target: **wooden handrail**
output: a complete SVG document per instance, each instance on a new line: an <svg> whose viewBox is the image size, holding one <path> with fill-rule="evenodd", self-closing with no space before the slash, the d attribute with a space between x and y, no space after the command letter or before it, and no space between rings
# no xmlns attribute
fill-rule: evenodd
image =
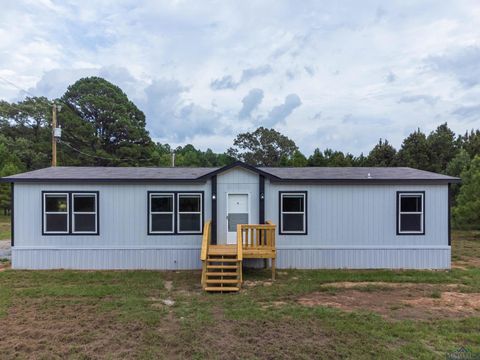
<svg viewBox="0 0 480 360"><path fill-rule="evenodd" d="M243 233L242 226L244 225L238 224L237 225L237 257L239 261L242 261L243 259Z"/></svg>
<svg viewBox="0 0 480 360"><path fill-rule="evenodd" d="M202 242L201 253L201 261L205 261L207 259L208 249L209 246L211 241L211 220L209 220L205 222L204 226Z"/></svg>

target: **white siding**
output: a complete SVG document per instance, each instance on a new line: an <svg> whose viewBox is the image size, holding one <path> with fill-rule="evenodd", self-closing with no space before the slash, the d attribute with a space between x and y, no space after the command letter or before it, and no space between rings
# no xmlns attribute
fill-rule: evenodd
<svg viewBox="0 0 480 360"><path fill-rule="evenodd" d="M166 247L182 247L200 248L202 235L147 235L147 191L204 191L204 198L205 220L211 218L211 186L209 182L204 184L189 184L168 185L140 184L136 185L126 184L37 184L15 184L15 247L91 248L102 247L112 248L137 247L161 248ZM99 191L100 236L89 235L81 236L42 235L42 191L86 191Z"/></svg>
<svg viewBox="0 0 480 360"><path fill-rule="evenodd" d="M38 184L15 184L15 245L12 258L14 268L44 269L55 268L99 269L200 269L199 253L202 235L147 235L147 191L204 191L204 220L211 219L211 182L200 184ZM267 180L265 186L265 219L279 224L279 191L307 191L308 235L277 235L278 268L450 268L450 247L448 243L448 189L446 185L328 185L271 183ZM99 191L100 236L42 236L41 191L83 191ZM228 192L245 192L250 194L251 223L257 223L259 218L259 175L239 167L217 175L217 237L219 245L226 242L226 201ZM425 191L425 235L396 235L396 191Z"/></svg>
<svg viewBox="0 0 480 360"><path fill-rule="evenodd" d="M266 182L266 211L265 218L279 224L279 191L307 191L307 197L308 235L277 235L277 244L279 248L314 247L332 247L336 248L344 246L363 247L406 247L417 246L421 247L440 246L448 246L448 186L442 185L295 185ZM425 191L425 235L396 235L396 201L397 191Z"/></svg>

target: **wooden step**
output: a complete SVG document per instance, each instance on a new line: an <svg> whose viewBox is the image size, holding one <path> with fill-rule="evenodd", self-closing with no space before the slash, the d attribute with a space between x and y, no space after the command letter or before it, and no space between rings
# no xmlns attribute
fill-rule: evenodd
<svg viewBox="0 0 480 360"><path fill-rule="evenodd" d="M206 260L209 262L238 262L238 259L234 258L224 258L226 259L212 258L210 257Z"/></svg>
<svg viewBox="0 0 480 360"><path fill-rule="evenodd" d="M238 266L236 265L207 265L207 269L238 269Z"/></svg>
<svg viewBox="0 0 480 360"><path fill-rule="evenodd" d="M204 282L208 283L223 284L236 284L240 281L237 279L208 279Z"/></svg>
<svg viewBox="0 0 480 360"><path fill-rule="evenodd" d="M238 272L236 271L234 272L208 272L207 271L206 276L237 276L238 274Z"/></svg>
<svg viewBox="0 0 480 360"><path fill-rule="evenodd" d="M205 290L209 292L235 292L239 291L239 288L237 287L206 287Z"/></svg>

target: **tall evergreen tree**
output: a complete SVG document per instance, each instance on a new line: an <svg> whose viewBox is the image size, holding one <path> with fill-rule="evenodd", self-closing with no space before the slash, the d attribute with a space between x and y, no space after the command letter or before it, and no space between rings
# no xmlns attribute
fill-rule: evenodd
<svg viewBox="0 0 480 360"><path fill-rule="evenodd" d="M79 147L85 150L84 152L99 157L85 161L93 161L95 165L124 165L136 166L140 164L149 165L149 155L153 150L154 146L145 128L146 124L144 113L135 106L120 88L99 77L82 78L69 87L61 99L73 112L61 112L69 117L64 120L65 137L75 144L75 148ZM79 158L89 157L80 153Z"/></svg>
<svg viewBox="0 0 480 360"><path fill-rule="evenodd" d="M393 146L389 144L388 140L383 141L381 138L378 143L370 152L366 160L366 164L369 166L374 166L385 167L394 166L396 154L396 150Z"/></svg>
<svg viewBox="0 0 480 360"><path fill-rule="evenodd" d="M428 170L430 166L429 153L429 149L427 141L425 134L418 129L418 130L412 133L404 140L400 149L397 154L397 164L400 166L405 166L424 170Z"/></svg>
<svg viewBox="0 0 480 360"><path fill-rule="evenodd" d="M461 173L462 183L459 195L458 194L456 205L453 209L453 224L455 228L470 229L480 229L480 155L477 155L472 161L469 167Z"/></svg>
<svg viewBox="0 0 480 360"><path fill-rule="evenodd" d="M455 141L455 134L448 126L446 122L437 127L437 129L429 134L427 141L429 149L430 165L428 170L440 173L445 173L449 162L454 158L458 150Z"/></svg>

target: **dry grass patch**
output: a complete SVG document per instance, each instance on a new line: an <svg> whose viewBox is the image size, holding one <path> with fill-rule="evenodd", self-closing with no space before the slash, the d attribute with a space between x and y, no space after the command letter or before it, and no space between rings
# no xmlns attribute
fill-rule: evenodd
<svg viewBox="0 0 480 360"><path fill-rule="evenodd" d="M393 283L379 282L343 282L337 283L325 284L329 291L314 292L298 299L298 303L308 307L319 306L333 307L346 311L371 311L379 314L384 318L400 320L409 319L429 320L438 319L456 319L474 316L480 316L480 293L463 293L455 290L460 290L464 288L455 284L440 286L425 284Z"/></svg>

